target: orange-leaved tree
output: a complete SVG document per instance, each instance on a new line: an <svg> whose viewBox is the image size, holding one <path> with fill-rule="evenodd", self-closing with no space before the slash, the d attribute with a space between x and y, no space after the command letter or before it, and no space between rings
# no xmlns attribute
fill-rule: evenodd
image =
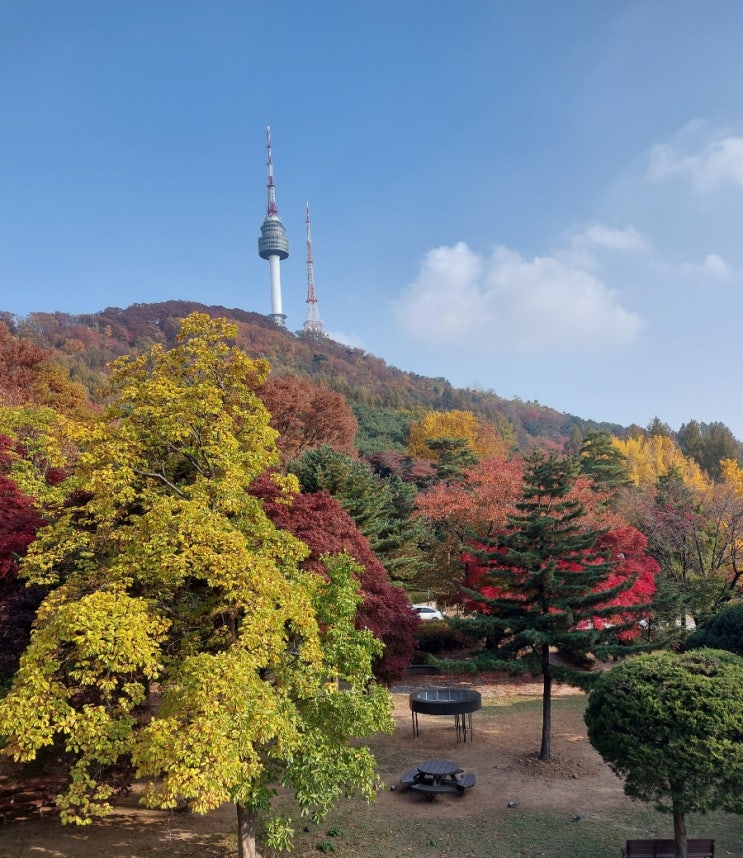
<svg viewBox="0 0 743 858"><path fill-rule="evenodd" d="M290 375L268 376L258 392L271 415L270 425L279 432L277 445L284 461L296 459L307 450L326 445L336 450L350 454L355 452L354 442L358 424L344 397L340 394L306 379Z"/></svg>

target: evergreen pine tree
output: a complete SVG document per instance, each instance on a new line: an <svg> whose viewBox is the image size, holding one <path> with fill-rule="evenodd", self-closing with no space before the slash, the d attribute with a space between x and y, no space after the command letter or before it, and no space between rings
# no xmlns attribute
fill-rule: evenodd
<svg viewBox="0 0 743 858"><path fill-rule="evenodd" d="M417 492L414 486L404 482L398 477L380 478L366 463L324 445L307 451L296 461L289 463L289 470L297 476L303 492L326 491L335 498L354 521L387 571L393 583L405 584L411 581L425 564L420 547L426 536L424 527L419 519L412 517Z"/></svg>
<svg viewBox="0 0 743 858"><path fill-rule="evenodd" d="M589 660L619 651L613 640L617 632L631 626L633 621L611 628L596 628L595 619L617 613L607 604L633 584L634 578L612 587L606 586L615 564L594 547L602 531L587 527L583 505L569 496L577 475L576 460L535 453L526 460L522 493L505 531L483 542L476 554L482 572L476 587L467 593L477 606L476 614L453 624L486 638L489 643L469 665L476 670L504 669L543 677L543 718L540 760L551 759L551 693L554 679L585 687L590 684L591 676L583 669L553 662L553 649ZM648 606L634 606L630 611L639 611Z"/></svg>
<svg viewBox="0 0 743 858"><path fill-rule="evenodd" d="M616 492L619 488L630 485L630 481L626 465L626 457L612 442L609 434L602 432L593 432L586 436L581 446L579 456L579 465L581 473L591 478L598 488Z"/></svg>
<svg viewBox="0 0 743 858"><path fill-rule="evenodd" d="M452 482L462 478L465 471L477 463L479 457L473 452L466 438L448 437L438 437L434 438L426 438L426 445L438 456L435 465L437 478L444 482Z"/></svg>

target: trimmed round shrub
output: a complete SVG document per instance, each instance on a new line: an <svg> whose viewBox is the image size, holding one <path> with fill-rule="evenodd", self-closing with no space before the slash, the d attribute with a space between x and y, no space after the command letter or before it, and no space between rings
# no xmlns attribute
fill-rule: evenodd
<svg viewBox="0 0 743 858"><path fill-rule="evenodd" d="M743 602L728 604L705 623L703 627L697 630L688 637L686 644L686 650L704 648L723 649L743 657Z"/></svg>

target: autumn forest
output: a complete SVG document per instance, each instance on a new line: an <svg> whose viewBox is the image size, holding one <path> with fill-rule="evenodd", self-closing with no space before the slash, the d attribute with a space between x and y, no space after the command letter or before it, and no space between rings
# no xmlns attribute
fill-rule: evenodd
<svg viewBox="0 0 743 858"><path fill-rule="evenodd" d="M329 339L287 332L258 314L176 301L82 315L34 313L23 319L0 313L0 679L7 693L0 715L6 754L22 762L56 747L69 757L70 781L59 807L71 822L105 811L120 781L137 774L158 777L150 801L162 807L187 794L199 810L234 800L248 842L276 779L293 785L300 805L328 807L345 782L373 791L373 763L345 739L390 727L382 692L413 662L426 657L413 602L435 602L450 614L451 633L471 642L468 669L517 669L578 684L593 659L678 643L740 595L743 560L743 447L725 425L692 420L675 430L655 418L648 427L613 425L415 375ZM306 734L324 736L313 749L312 772L333 765L333 779L307 781ZM254 724L241 702L258 699L271 717ZM329 692L327 676L344 678L355 700ZM265 839L281 847L290 835L276 819ZM205 689L222 702L220 719L206 706ZM155 693L157 717L143 716ZM559 665L549 662L555 648L565 657ZM233 677L246 679L237 695ZM540 753L549 757L549 734Z"/></svg>

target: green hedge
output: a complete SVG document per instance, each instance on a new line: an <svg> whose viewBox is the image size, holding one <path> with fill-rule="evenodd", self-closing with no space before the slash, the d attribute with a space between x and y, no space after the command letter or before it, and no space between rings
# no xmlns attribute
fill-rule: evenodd
<svg viewBox="0 0 743 858"><path fill-rule="evenodd" d="M427 620L420 623L417 633L416 644L416 649L429 654L460 650L469 650L478 646L479 640L454 629L450 627L446 621L434 620Z"/></svg>

